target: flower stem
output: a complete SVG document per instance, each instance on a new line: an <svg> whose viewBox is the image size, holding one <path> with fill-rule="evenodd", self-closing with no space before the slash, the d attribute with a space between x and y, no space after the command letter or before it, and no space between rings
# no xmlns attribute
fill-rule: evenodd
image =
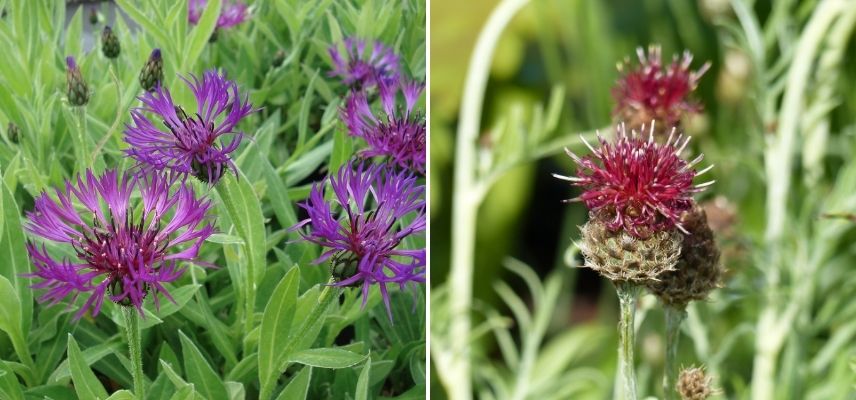
<svg viewBox="0 0 856 400"><path fill-rule="evenodd" d="M86 140L87 130L87 120L86 105L74 107L74 111L76 111L77 122L76 127L77 130L76 134L77 142L75 146L77 161L78 159L78 172L84 172L88 167L86 147L87 148Z"/></svg>
<svg viewBox="0 0 856 400"><path fill-rule="evenodd" d="M671 400L675 398L675 393L674 386L677 380L678 375L677 356L678 345L680 334L680 327L687 314L685 308L680 308L668 305L664 305L664 309L666 322L666 352L663 383L663 394L665 400Z"/></svg>
<svg viewBox="0 0 856 400"><path fill-rule="evenodd" d="M132 373L134 392L135 397L139 399L145 399L144 376L142 364L141 343L141 338L139 324L139 316L133 307L121 307L124 320L124 325L126 336L128 342L130 359L132 367Z"/></svg>
<svg viewBox="0 0 856 400"><path fill-rule="evenodd" d="M616 392L616 399L622 399L637 400L637 395L636 382L634 362L635 327L634 323L636 304L640 289L638 285L624 281L615 281L615 285L620 304L619 335L619 372L621 376L623 384L623 394Z"/></svg>

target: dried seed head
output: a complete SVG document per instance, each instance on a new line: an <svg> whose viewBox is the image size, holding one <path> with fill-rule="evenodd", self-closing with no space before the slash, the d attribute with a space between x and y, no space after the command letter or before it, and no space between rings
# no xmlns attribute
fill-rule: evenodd
<svg viewBox="0 0 856 400"><path fill-rule="evenodd" d="M703 367L691 367L682 370L679 376L676 389L683 400L705 400L717 391L712 388L712 378L706 375Z"/></svg>
<svg viewBox="0 0 856 400"><path fill-rule="evenodd" d="M145 91L150 92L154 90L158 86L162 84L164 78L163 67L163 61L160 49L156 48L152 52L148 60L141 71L139 78L141 86Z"/></svg>
<svg viewBox="0 0 856 400"><path fill-rule="evenodd" d="M684 213L681 218L682 226L690 233L683 236L681 254L675 269L659 276L657 281L652 281L647 284L648 289L659 298L665 304L682 309L691 301L705 299L712 290L721 286L722 268L719 263L720 253L715 241L713 232L708 225L704 210L696 204L693 209Z"/></svg>
<svg viewBox="0 0 856 400"><path fill-rule="evenodd" d="M681 249L682 235L676 229L656 231L643 238L634 237L624 230L612 231L598 214L593 214L589 222L581 227L583 242L580 247L585 259L585 266L594 270L605 277L613 281L624 281L642 283L656 279L663 274L674 269L680 255Z"/></svg>
<svg viewBox="0 0 856 400"><path fill-rule="evenodd" d="M120 53L121 49L120 43L118 38L112 30L110 26L105 26L102 32L101 38L102 46L102 51L106 58L114 59L118 57Z"/></svg>
<svg viewBox="0 0 856 400"><path fill-rule="evenodd" d="M67 70L66 76L67 80L67 97L70 104L74 106L82 106L87 104L89 99L89 88L83 77L79 67L76 63L74 57L69 56L66 58Z"/></svg>

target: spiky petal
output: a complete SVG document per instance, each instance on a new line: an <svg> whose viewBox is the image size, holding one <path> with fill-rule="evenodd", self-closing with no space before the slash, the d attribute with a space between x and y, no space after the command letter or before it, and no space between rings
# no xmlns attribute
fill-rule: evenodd
<svg viewBox="0 0 856 400"><path fill-rule="evenodd" d="M679 125L682 115L701 112L701 104L690 100L689 96L696 88L700 77L706 72L710 65L706 63L698 71L691 71L690 67L693 57L687 50L680 59L676 55L670 65L664 66L662 62L662 52L659 46L651 46L646 54L641 47L637 49L639 65L634 67L628 60L618 66L621 76L612 91L616 104L613 114L620 120L625 121L631 129L638 129L644 124L649 126L653 119L661 129L660 133L667 133L671 128Z"/></svg>
<svg viewBox="0 0 856 400"><path fill-rule="evenodd" d="M402 241L407 237L424 231L426 226L425 213L424 186L417 184L417 177L408 171L395 171L384 165L348 164L341 167L337 173L314 185L308 199L299 205L308 212L308 217L293 228L308 227L300 233L303 239L329 249L313 262L318 264L331 259L333 273L339 281L334 286L361 286L364 306L371 286L378 285L390 319L392 318L387 284L398 284L403 290L410 282L425 282L426 249L401 249ZM325 200L332 197L332 201Z"/></svg>
<svg viewBox="0 0 856 400"><path fill-rule="evenodd" d="M238 146L245 134L236 130L236 125L246 116L255 111L245 96L242 100L236 82L227 79L223 74L212 70L204 73L201 80L192 75L188 78L183 78L190 88L197 101L196 114L189 115L179 106L175 104L168 89L159 86L155 91L139 96L144 106L131 111L132 123L126 127L124 139L129 145L126 153L139 162L145 170L170 170L186 175L192 175L205 182L215 184L225 172L226 168L235 169L234 164L229 156ZM149 115L153 115L164 125L153 123ZM222 136L231 136L231 140L223 141Z"/></svg>
<svg viewBox="0 0 856 400"><path fill-rule="evenodd" d="M423 83L413 82L400 84L382 82L379 86L381 110L372 110L365 92L361 91L352 93L341 112L341 117L348 129L350 135L363 138L369 146L360 153L363 157L387 157L400 167L410 169L423 175L425 174L426 152L426 128L424 115L414 111L414 107L424 88ZM399 91L403 95L404 105L400 106L398 95Z"/></svg>
<svg viewBox="0 0 856 400"><path fill-rule="evenodd" d="M201 244L213 232L213 226L205 221L211 202L195 196L191 188L164 175L131 176L111 170L97 177L90 171L54 191L54 196L43 192L35 201L34 210L27 213L26 230L35 237L64 246L77 255L72 258L58 258L52 255L44 244L40 246L31 241L26 245L36 271L26 276L41 279L32 287L46 290L39 300L55 304L70 296L72 304L80 295L89 297L75 316L79 318L89 310L96 316L99 312L105 297L121 305L136 307L142 315L143 301L150 292L154 293L155 306L159 305L158 292L171 299L163 284L175 281L183 272L180 262L195 262Z"/></svg>
<svg viewBox="0 0 856 400"><path fill-rule="evenodd" d="M247 5L240 1L224 1L221 7L221 11L216 24L216 29L227 29L242 23L248 19ZM208 0L190 0L188 4L188 21L193 25L197 25L207 4Z"/></svg>
<svg viewBox="0 0 856 400"><path fill-rule="evenodd" d="M379 41L374 42L369 51L366 41L351 37L344 39L343 43L338 43L331 46L328 51L333 64L333 70L328 74L332 77L339 77L345 85L358 89L373 87L380 82L392 83L398 80L400 75L400 66L399 58L393 50Z"/></svg>
<svg viewBox="0 0 856 400"><path fill-rule="evenodd" d="M599 136L600 147L596 149L590 146L592 154L581 158L568 151L569 156L577 163L577 175L568 177L553 175L583 189L583 193L573 200L583 201L594 215L598 215L610 230L617 231L622 229L639 238L646 238L655 232L670 229L676 226L686 233L680 224L681 213L692 208L692 195L704 189L710 182L693 186L693 180L698 173L693 167L702 160L701 155L690 163L681 158L680 154L689 141L689 137L671 136L662 144L653 139L653 127L644 138L632 130L629 134L623 125L619 125L615 141L611 143Z"/></svg>

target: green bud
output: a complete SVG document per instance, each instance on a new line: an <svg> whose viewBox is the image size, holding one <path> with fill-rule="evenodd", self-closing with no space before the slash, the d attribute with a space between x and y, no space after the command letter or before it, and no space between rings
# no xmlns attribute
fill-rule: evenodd
<svg viewBox="0 0 856 400"><path fill-rule="evenodd" d="M102 51L105 57L112 59L114 59L118 57L121 51L121 48L119 40L115 33L112 30L110 26L105 26L102 32L101 39L102 47Z"/></svg>
<svg viewBox="0 0 856 400"><path fill-rule="evenodd" d="M164 78L163 67L163 62L160 49L156 48L152 52L148 60L141 71L139 78L140 83L142 88L147 91L152 91L160 84L162 84Z"/></svg>
<svg viewBox="0 0 856 400"><path fill-rule="evenodd" d="M74 106L82 106L87 104L89 99L89 89L87 84L83 78L80 70L73 57L69 56L66 60L67 64L67 71L66 75L67 79L67 97L70 104Z"/></svg>
<svg viewBox="0 0 856 400"><path fill-rule="evenodd" d="M6 134L9 141L10 141L17 144L19 142L20 134L20 129L17 125L12 122L9 122L8 125Z"/></svg>
<svg viewBox="0 0 856 400"><path fill-rule="evenodd" d="M271 62L271 65L275 68L276 68L280 67L283 63L285 59L286 55L284 51L285 50L280 49L275 53L274 57Z"/></svg>

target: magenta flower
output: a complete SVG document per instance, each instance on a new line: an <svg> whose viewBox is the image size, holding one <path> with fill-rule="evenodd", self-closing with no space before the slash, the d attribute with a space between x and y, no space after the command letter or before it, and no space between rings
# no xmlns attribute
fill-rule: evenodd
<svg viewBox="0 0 856 400"><path fill-rule="evenodd" d="M91 309L94 316L99 313L105 297L123 306L135 306L142 316L142 305L149 292L154 292L154 305L159 306L157 292L172 300L163 284L174 281L184 272L179 262L195 262L201 243L212 234L213 226L206 221L206 214L212 203L196 198L192 190L184 184L160 174L134 177L111 170L97 178L89 169L84 177L78 176L77 182L67 181L64 190L55 188L55 197L43 192L35 201L34 211L27 213L26 231L45 240L70 247L76 255L75 259L53 257L44 244L40 247L30 241L26 247L37 270L26 276L42 279L32 287L47 290L39 301L55 304L70 296L72 304L81 294L90 296L76 315L78 319ZM140 196L141 208L137 204L135 192Z"/></svg>
<svg viewBox="0 0 856 400"><path fill-rule="evenodd" d="M592 154L582 158L567 150L568 154L578 166L577 176L563 176L554 174L555 178L563 179L583 188L583 194L568 201L583 201L593 214L600 215L608 229L615 231L622 229L635 236L644 238L655 232L676 227L686 233L680 223L681 213L692 208L692 194L701 191L714 181L693 185L693 178L710 170L712 165L699 172L693 169L703 158L702 154L689 163L679 156L691 138L678 135L676 140L671 134L665 144L660 144L653 140L653 127L647 138L641 138L633 130L629 135L622 124L618 129L617 139L611 144L598 134L601 148L595 149L586 142Z"/></svg>
<svg viewBox="0 0 856 400"><path fill-rule="evenodd" d="M221 11L216 24L216 28L221 29L230 28L244 22L248 17L247 12L248 6L240 1L227 1L222 2ZM193 25L197 25L207 4L207 0L189 0L188 5L188 20Z"/></svg>
<svg viewBox="0 0 856 400"><path fill-rule="evenodd" d="M244 134L235 130L241 119L255 111L246 98L242 100L236 83L215 71L206 71L201 80L191 75L192 81L183 77L197 99L197 112L190 116L179 106L174 103L168 89L159 86L152 92L146 93L139 97L145 106L131 110L132 124L126 126L124 139L130 146L125 152L137 161L145 171L155 171L170 170L185 175L192 175L204 182L214 184L221 178L227 168L236 169L228 154L237 149ZM146 113L157 115L157 119L162 121L164 128L155 125ZM222 136L232 135L231 140L220 142Z"/></svg>
<svg viewBox="0 0 856 400"><path fill-rule="evenodd" d="M300 233L304 240L329 248L313 263L318 264L331 259L333 277L338 280L333 286L361 286L364 307L372 284L378 285L390 319L392 315L387 284L398 284L403 290L409 282L425 282L426 249L400 249L401 242L408 236L424 231L426 226L425 211L424 186L418 185L416 176L406 171L397 172L384 165L348 164L341 167L337 174L313 185L309 198L299 205L308 212L308 218L300 222L294 229L308 225L308 230ZM332 194L332 202L324 199Z"/></svg>
<svg viewBox="0 0 856 400"><path fill-rule="evenodd" d="M619 65L619 70L622 75L612 92L616 104L614 115L635 128L644 124L649 125L653 119L666 131L677 125L684 114L701 112L702 105L688 99L690 93L696 89L699 78L710 68L710 63L706 63L698 71L690 71L689 67L693 58L689 52L684 52L680 60L676 57L668 67L663 66L660 46L651 46L646 54L641 47L636 50L639 60L638 67L632 67L628 61Z"/></svg>
<svg viewBox="0 0 856 400"><path fill-rule="evenodd" d="M341 44L334 44L328 50L334 67L328 75L332 77L338 76L344 84L358 89L371 87L381 82L395 83L400 75L400 66L399 58L392 49L386 46L381 41L376 41L369 52L365 41L349 37ZM340 46L345 48L345 53L341 52Z"/></svg>
<svg viewBox="0 0 856 400"><path fill-rule="evenodd" d="M424 115L412 111L424 88L422 83L412 82L401 84L380 83L379 92L382 109L376 112L371 109L365 91L353 92L347 100L345 106L341 111L341 117L348 129L350 135L363 138L369 146L359 154L365 157L386 156L393 162L403 168L407 168L424 175L426 159L426 128ZM403 94L404 107L399 107L397 99L399 91Z"/></svg>

